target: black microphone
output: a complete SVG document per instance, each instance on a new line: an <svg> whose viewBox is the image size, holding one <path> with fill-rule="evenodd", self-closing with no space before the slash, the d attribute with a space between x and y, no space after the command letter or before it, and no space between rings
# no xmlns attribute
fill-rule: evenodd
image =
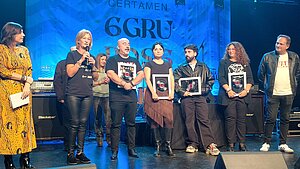
<svg viewBox="0 0 300 169"><path fill-rule="evenodd" d="M85 58L85 65L89 65L89 58ZM87 46L83 48L88 52L89 52L90 48L91 47Z"/></svg>

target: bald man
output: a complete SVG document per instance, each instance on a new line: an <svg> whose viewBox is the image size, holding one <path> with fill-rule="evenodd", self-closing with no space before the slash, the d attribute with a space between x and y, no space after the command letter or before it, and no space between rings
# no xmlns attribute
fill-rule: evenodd
<svg viewBox="0 0 300 169"><path fill-rule="evenodd" d="M135 86L140 83L144 76L142 68L138 60L135 58L129 56L130 50L130 41L126 38L122 38L118 40L118 54L109 58L107 62L105 71L110 79L109 88L109 98L111 113L112 122L111 129L111 147L112 153L111 160L117 160L118 152L118 147L120 139L120 134L122 119L124 114L124 116L127 132L128 155L131 157L139 158L135 150L135 137L136 133L135 128L135 120L137 105L137 96Z"/></svg>

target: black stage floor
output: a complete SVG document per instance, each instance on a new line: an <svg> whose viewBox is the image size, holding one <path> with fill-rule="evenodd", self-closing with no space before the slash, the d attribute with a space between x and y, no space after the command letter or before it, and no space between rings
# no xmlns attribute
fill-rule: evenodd
<svg viewBox="0 0 300 169"><path fill-rule="evenodd" d="M188 169L198 168L205 169L213 169L217 157L209 156L204 153L200 152L192 154L187 153L183 150L174 150L177 156L173 158L169 157L164 153L158 158L153 157L154 148L149 146L140 146L136 148L139 158L132 158L127 156L127 149L124 143L120 144L119 156L117 161L111 161L110 158L111 153L110 149L105 143L103 147L97 147L94 137L87 137L85 144L85 153L91 160L93 164L91 165L85 165L67 166L66 159L67 154L63 149L63 144L61 140L47 141L38 141L38 148L31 153L32 162L37 169L48 168L83 168L91 166L95 166L99 169L125 169L129 168L131 169L135 168L140 169L156 169L160 168L165 169L171 168ZM289 169L294 168L294 165L300 155L300 146L299 148L300 137L294 136L288 138L288 145L295 150L295 154L283 154L284 161ZM259 153L259 149L262 143L262 138L258 135L253 136L247 136L247 147L249 151L244 153ZM277 152L278 136L274 134L270 150L272 152ZM14 161L17 168L19 167L18 160L18 156L14 156ZM3 155L0 158L0 169L4 168L3 161ZM220 147L221 152L226 152L225 147ZM253 163L264 163L262 162L253 161ZM236 162L240 162L237 158Z"/></svg>

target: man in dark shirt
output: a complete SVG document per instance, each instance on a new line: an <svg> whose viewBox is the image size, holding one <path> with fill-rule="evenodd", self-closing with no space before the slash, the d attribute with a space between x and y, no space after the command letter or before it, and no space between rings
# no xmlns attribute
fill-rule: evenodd
<svg viewBox="0 0 300 169"><path fill-rule="evenodd" d="M137 104L137 98L136 91L134 87L139 83L140 83L144 76L143 71L140 64L137 59L129 56L130 49L130 45L129 40L125 38L118 39L118 55L112 56L107 60L106 69L107 76L110 78L109 89L109 97L111 113L112 122L111 129L111 146L112 154L111 159L116 161L118 153L118 146L120 138L120 132L123 114L124 114L125 123L126 123L128 143L128 155L132 157L139 158L135 150L135 120Z"/></svg>

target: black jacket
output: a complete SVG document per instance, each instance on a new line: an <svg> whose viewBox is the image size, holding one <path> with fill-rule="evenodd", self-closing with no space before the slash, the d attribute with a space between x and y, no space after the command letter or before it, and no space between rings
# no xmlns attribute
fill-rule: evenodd
<svg viewBox="0 0 300 169"><path fill-rule="evenodd" d="M208 95L211 90L214 83L214 78L211 73L209 69L205 63L198 61L197 62L194 71L192 69L188 63L184 63L174 70L175 90L178 94L182 98L185 91L185 90L180 87L178 82L180 78L195 77L201 77L201 95Z"/></svg>
<svg viewBox="0 0 300 169"><path fill-rule="evenodd" d="M54 88L57 98L58 101L66 99L65 98L65 92L67 79L68 77L66 73L66 60L61 60L61 61L57 63L56 69L55 71L54 80L53 85L54 83Z"/></svg>
<svg viewBox="0 0 300 169"><path fill-rule="evenodd" d="M271 51L271 52L264 54L264 55L260 63L258 71L259 89L263 90L268 96L272 96L274 87L275 77L277 69L279 55L275 51ZM292 92L294 96L296 95L297 85L298 82L300 77L300 70L299 66L300 66L299 60L299 56L294 52L288 51L288 59L289 71L290 81Z"/></svg>

